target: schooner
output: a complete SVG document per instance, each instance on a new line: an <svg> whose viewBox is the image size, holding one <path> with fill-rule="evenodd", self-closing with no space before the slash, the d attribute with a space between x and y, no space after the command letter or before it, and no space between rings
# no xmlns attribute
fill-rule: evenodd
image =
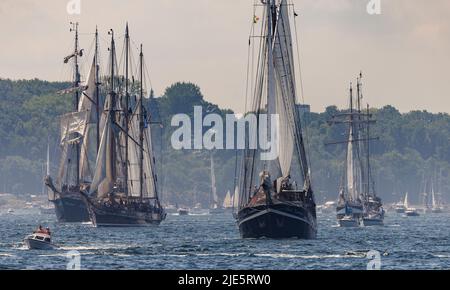
<svg viewBox="0 0 450 290"><path fill-rule="evenodd" d="M79 193L81 187L89 186L92 181L93 168L95 159L97 153L98 139L99 125L99 106L97 105L100 101L98 51L98 33L96 30L96 45L95 54L86 84L82 87L79 66L79 58L83 56L83 49L79 49L79 42L78 23L71 23L72 26L70 31L75 33L75 43L74 52L63 60L65 64L69 63L71 59L73 63L73 83L72 87L60 93L67 94L73 93L74 111L61 117L61 137L60 144L62 148L62 155L60 161L59 169L55 184L49 173L45 178L45 183L49 189L49 199L55 206L56 215L59 222L85 222L89 221L89 217L87 209Z"/></svg>
<svg viewBox="0 0 450 290"><path fill-rule="evenodd" d="M133 76L129 28L127 23L125 35L125 66L123 75L119 75L114 34L113 29L108 32L111 36L109 69L110 73L108 81L109 91L105 101L101 119L101 138L92 181L89 187L82 188L81 195L86 203L91 221L96 227L107 226L143 226L153 224L158 224L165 219L166 214L160 202L157 183L158 179L156 171L156 158L153 151L150 124L150 118L144 103L144 56L141 44L139 55L138 77Z"/></svg>
<svg viewBox="0 0 450 290"><path fill-rule="evenodd" d="M251 111L257 115L257 120L261 119L261 115L267 113L268 125L258 121L258 126L276 126L270 123L271 116L279 115L279 144L278 157L274 160L261 160L260 156L261 150L248 148L244 150L240 162L240 167L237 173L239 180L237 185L239 202L235 216L239 227L240 233L243 238L288 238L293 237L305 239L312 239L316 237L317 230L316 215L316 208L305 147L300 116L297 107L297 91L295 75L293 45L293 39L291 34L290 15L295 17L296 13L292 11L291 6L286 0L266 0L261 2L264 9L264 17L262 17L262 27L260 59ZM258 20L255 15L255 24Z"/></svg>
<svg viewBox="0 0 450 290"><path fill-rule="evenodd" d="M379 139L370 137L370 124L377 122L372 119L368 105L366 112L362 112L361 107L362 92L361 88L362 73L360 73L357 82L357 91L356 104L355 106L353 87L351 83L349 93L349 111L333 116L329 123L331 124L343 124L347 126L348 137L346 141L329 143L328 145L335 144L346 144L346 159L344 163L344 168L342 182L339 191L338 203L336 208L336 212L339 225L343 227L355 227L363 225L367 226L378 225L382 225L385 213L382 204L381 198L378 197L375 190L375 183L372 176L372 170L370 160L370 141Z"/></svg>

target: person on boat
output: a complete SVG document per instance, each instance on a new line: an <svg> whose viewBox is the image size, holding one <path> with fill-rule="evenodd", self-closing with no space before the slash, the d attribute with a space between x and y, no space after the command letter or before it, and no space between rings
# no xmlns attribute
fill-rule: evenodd
<svg viewBox="0 0 450 290"><path fill-rule="evenodd" d="M37 230L34 231L34 233L42 233L43 231L43 229L41 225L39 225L37 229Z"/></svg>

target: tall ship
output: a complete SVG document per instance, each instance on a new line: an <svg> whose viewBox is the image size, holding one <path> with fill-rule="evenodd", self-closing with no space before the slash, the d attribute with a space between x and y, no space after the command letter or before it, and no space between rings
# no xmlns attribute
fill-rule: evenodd
<svg viewBox="0 0 450 290"><path fill-rule="evenodd" d="M342 144L346 145L346 156L342 178L336 210L336 214L339 225L343 227L356 227L364 225L368 226L375 225L382 225L384 218L384 211L381 199L376 194L375 187L375 183L372 176L370 161L370 141L378 139L370 137L370 124L374 123L368 107L366 112L362 112L361 107L361 102L362 96L361 85L362 74L360 74L357 80L357 96L355 105L354 98L353 86L350 84L349 95L349 108L346 112L333 116L329 123L332 124L344 124L348 133L347 140L343 141L328 143L331 144Z"/></svg>
<svg viewBox="0 0 450 290"><path fill-rule="evenodd" d="M145 91L144 64L144 58L142 44L139 52L138 77L133 76L132 57L129 29L127 24L125 35L123 75L120 75L116 56L116 49L114 31L110 29L111 43L109 49L110 53L109 76L106 81L109 91L105 101L101 121L101 138L98 154L94 168L93 180L90 185L80 189L80 195L87 206L90 219L95 227L116 227L158 225L166 218L166 214L160 202L157 181L156 158L153 151L151 130L149 124L150 117L145 107L144 100Z"/></svg>
<svg viewBox="0 0 450 290"><path fill-rule="evenodd" d="M81 187L89 186L92 181L92 169L96 158L98 142L95 137L99 131L99 113L97 105L100 101L98 74L99 69L97 48L91 68L85 85L81 85L81 79L79 65L79 60L83 55L84 50L79 47L78 23L72 23L71 32L75 32L75 45L73 53L64 59L64 64L73 63L73 83L71 87L59 93L64 94L73 94L73 111L65 115L61 116L61 137L60 144L62 151L58 173L54 182L52 177L49 173L45 178L45 184L49 188L48 193L49 201L54 203L57 220L60 222L86 222L90 220L87 208L79 193ZM96 32L96 48L98 45L98 35Z"/></svg>
<svg viewBox="0 0 450 290"><path fill-rule="evenodd" d="M291 31L292 18L296 16L292 5L285 0L267 0L261 2L264 10L261 25L259 65L257 71L255 88L251 102L252 106L248 112L256 115L257 125L267 127L267 132L272 132L272 126L278 127L278 154L274 160L263 160L272 158L261 157L265 150L248 148L243 150L239 161L240 165L236 175L240 178L237 184L239 200L235 215L240 232L242 238L289 238L314 239L317 233L316 206L313 191L311 184L310 172L302 129L302 124L297 106L297 92L293 45L294 41ZM279 124L272 123L271 116L279 116ZM259 19L255 16L255 27ZM261 131L256 134L260 137Z"/></svg>

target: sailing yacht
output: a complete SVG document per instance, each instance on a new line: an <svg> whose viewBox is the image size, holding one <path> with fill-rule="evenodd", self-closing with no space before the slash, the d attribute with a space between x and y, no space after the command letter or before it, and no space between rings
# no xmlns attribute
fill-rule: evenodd
<svg viewBox="0 0 450 290"><path fill-rule="evenodd" d="M129 74L131 70L131 58L129 29L127 24L125 35L125 71L124 76L117 76L116 50L115 46L114 31L111 30L109 93L106 99L102 116L102 124L101 139L92 183L80 191L82 197L88 209L90 219L95 227L109 227L144 226L154 224L159 224L166 218L166 214L159 200L155 159L152 148L151 135L147 112L144 105L144 65L142 44L139 55L139 81L135 82Z"/></svg>
<svg viewBox="0 0 450 290"><path fill-rule="evenodd" d="M406 198L407 193L406 192L405 197L403 200L401 200L394 205L394 208L397 213L404 213L406 209L404 201Z"/></svg>
<svg viewBox="0 0 450 290"><path fill-rule="evenodd" d="M432 201L432 205L431 209L432 213L442 213L443 210L440 201L441 200L437 198L436 195L440 196L440 194L436 194L433 188L431 194Z"/></svg>
<svg viewBox="0 0 450 290"><path fill-rule="evenodd" d="M92 180L92 171L93 161L97 152L93 136L98 133L99 117L98 104L100 99L99 92L98 69L99 71L98 58L98 34L96 31L96 51L85 87L81 85L79 66L79 60L83 55L83 50L79 48L78 27L78 23L71 23L72 27L70 31L75 33L75 45L74 52L64 59L64 63L68 63L73 60L74 74L73 86L60 93L64 94L73 93L74 102L74 111L61 117L61 138L62 156L60 162L59 171L54 185L52 177L48 174L45 178L45 183L48 188L49 199L55 206L56 217L59 222L85 222L89 221L89 215L86 207L79 193L80 188L89 186Z"/></svg>
<svg viewBox="0 0 450 290"><path fill-rule="evenodd" d="M271 124L271 116L275 114L279 115L278 150L278 157L274 160L262 160L259 153L263 150L247 149L243 150L239 169L236 173L239 178L237 186L238 190L239 202L235 216L242 238L290 238L313 239L317 235L316 208L303 136L299 113L296 107L297 97L294 63L293 42L290 23L290 13L295 14L286 0L267 0L262 2L265 17L261 17L263 38L259 38L261 42L260 60L251 112L257 115L258 126L266 126L270 128L276 124ZM267 124L261 124L262 113L267 113Z"/></svg>
<svg viewBox="0 0 450 290"><path fill-rule="evenodd" d="M216 181L215 172L214 159L212 153L210 158L211 162L211 170L210 168L211 174L211 189L210 202L210 206L209 213L212 214L219 214L224 212L224 208L220 206L219 199L217 193Z"/></svg>
<svg viewBox="0 0 450 290"><path fill-rule="evenodd" d="M408 193L406 193L404 201L405 213L406 216L418 216L420 215L416 208L410 207L409 206L408 197Z"/></svg>

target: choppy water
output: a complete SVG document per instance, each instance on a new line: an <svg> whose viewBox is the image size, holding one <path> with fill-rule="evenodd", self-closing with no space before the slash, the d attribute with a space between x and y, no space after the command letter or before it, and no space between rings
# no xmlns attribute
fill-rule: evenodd
<svg viewBox="0 0 450 290"><path fill-rule="evenodd" d="M333 214L318 215L319 231L317 240L246 240L240 239L238 230L231 214L194 216L169 215L166 221L158 227L138 228L95 228L87 224L57 224L54 217L50 215L41 215L32 211L21 211L12 215L4 213L0 217L0 269L65 269L68 262L67 252L75 250L81 254L81 269L366 269L368 261L364 253L370 250L381 251L381 269L450 269L450 214L431 214L418 217L404 217L395 213L388 213L384 227L348 228L338 228ZM61 248L53 251L31 251L26 249L21 240L39 224L51 227L54 233L54 242Z"/></svg>

